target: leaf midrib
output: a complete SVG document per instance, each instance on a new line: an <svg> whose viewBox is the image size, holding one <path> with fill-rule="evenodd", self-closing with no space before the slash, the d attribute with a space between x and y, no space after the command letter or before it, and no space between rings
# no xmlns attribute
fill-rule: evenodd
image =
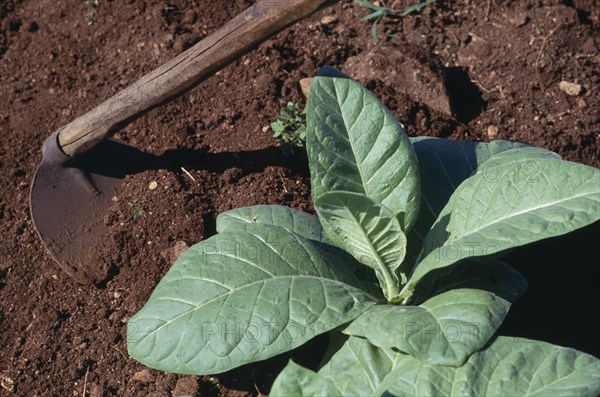
<svg viewBox="0 0 600 397"><path fill-rule="evenodd" d="M355 223L363 238L367 243L369 248L377 263L379 267L379 270L382 274L388 285L386 287L386 291L389 292L395 287L395 281L391 273L387 267L386 267L385 263L372 243L358 219L354 215L349 209L347 204L342 202L343 208L349 215L350 217ZM394 297L392 296L387 298L390 299Z"/></svg>
<svg viewBox="0 0 600 397"><path fill-rule="evenodd" d="M523 214L532 213L536 211L559 203L576 199L594 194L594 192L586 192L586 193L556 201L524 210L496 219L475 229L469 231L469 233L460 236L452 241L453 245L459 241L472 236L478 233L480 234L485 229L496 226L499 223ZM445 241L445 243L429 252L425 258L416 266L415 274L420 264L427 262L428 258L432 256L436 252L447 245ZM467 258L468 256L458 258L461 260ZM444 267L439 265L438 264L435 268ZM452 263L458 262L453 260Z"/></svg>
<svg viewBox="0 0 600 397"><path fill-rule="evenodd" d="M353 123L350 123L341 107L343 102L339 98L337 87L334 81L333 83L334 91L336 98L336 104L344 124L344 128L347 136L347 140L350 145L357 170L358 171L363 189L366 196L371 197L368 188L365 176L363 175L363 171L356 155L357 151L354 145L354 143L350 136L349 127L351 128L362 113L364 108L364 96L365 95L361 96L362 107L360 107L359 113L356 117Z"/></svg>
<svg viewBox="0 0 600 397"><path fill-rule="evenodd" d="M525 213L537 211L537 210L567 201L574 200L583 197L588 196L596 192L586 192L579 195L569 197L564 199L558 200L531 208L528 208L509 215L504 217L498 218L473 230L468 234L462 236L459 238L463 238L486 228L495 224L514 217L521 215Z"/></svg>

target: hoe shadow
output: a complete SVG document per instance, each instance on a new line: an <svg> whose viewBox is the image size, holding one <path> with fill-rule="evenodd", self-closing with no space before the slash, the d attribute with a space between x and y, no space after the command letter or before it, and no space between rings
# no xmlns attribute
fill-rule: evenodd
<svg viewBox="0 0 600 397"><path fill-rule="evenodd" d="M277 147L268 147L270 148L235 152L211 153L203 149L175 149L167 150L159 155L155 155L147 153L141 153L131 165L126 174L135 174L150 170L167 170L178 174L182 167L188 170L203 170L217 173L221 173L231 168L240 168L244 174L264 171L268 167L276 166L289 168L293 172L308 176L308 166L305 152L299 152L294 156L286 157L281 149Z"/></svg>
<svg viewBox="0 0 600 397"><path fill-rule="evenodd" d="M221 173L230 168L237 167L241 169L244 174L263 171L266 167L275 166L286 167L293 172L308 175L308 167L305 152L298 150L296 155L287 157L280 147L270 147L262 149L234 152L211 153L203 149L175 149L167 150L159 155L143 152L125 143L114 140L108 140L100 143L96 147L75 160L67 163L67 166L79 168L85 172L122 179L126 176L150 170L167 170L178 174L183 166L187 170L205 170L211 172Z"/></svg>
<svg viewBox="0 0 600 397"><path fill-rule="evenodd" d="M212 153L202 149L178 149L168 150L157 156L152 156L145 162L140 164L138 171L145 171L151 169L163 169L175 172L183 167L189 170L203 170L211 172L221 173L233 167L241 168L244 174L264 171L266 167L274 166L287 167L296 172L309 172L304 153L291 157L286 157L280 148L276 147L267 148L247 151Z"/></svg>

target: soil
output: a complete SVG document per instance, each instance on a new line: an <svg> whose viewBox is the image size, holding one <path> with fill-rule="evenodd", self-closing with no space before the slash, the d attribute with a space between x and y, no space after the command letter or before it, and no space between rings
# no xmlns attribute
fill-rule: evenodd
<svg viewBox="0 0 600 397"><path fill-rule="evenodd" d="M241 396L265 394L289 355L215 376L179 376L146 369L126 355L126 322L142 305L181 249L215 234L215 215L228 209L255 204L280 204L312 212L306 159L301 155L285 157L267 127L289 100L305 103L298 80L312 76L326 63L354 76L381 98L411 134L475 140L505 139L522 140L557 152L569 160L600 167L600 84L600 3L591 0L443 1L407 18L387 18L377 27L382 43L375 46L369 35L370 24L362 19L369 11L346 0L292 27L205 81L199 88L129 125L116 137L160 157L160 165L125 177L125 186L105 218L109 228L94 265L107 271L104 281L95 286L78 285L66 276L44 249L34 229L28 210L29 186L41 157L40 148L46 136L189 47L253 3L249 0L210 2L195 0L99 0L96 8L93 1L7 0L0 2L0 221L0 396L169 396L190 395ZM600 356L600 326L592 302L598 302L597 224L574 234L570 239L553 239L513 253L516 265L530 280L531 288L522 303L515 304L503 332L546 340ZM291 353L294 358L308 363L316 344ZM392 6L400 9L413 2L396 0ZM406 70L421 71L415 79L407 78Z"/></svg>

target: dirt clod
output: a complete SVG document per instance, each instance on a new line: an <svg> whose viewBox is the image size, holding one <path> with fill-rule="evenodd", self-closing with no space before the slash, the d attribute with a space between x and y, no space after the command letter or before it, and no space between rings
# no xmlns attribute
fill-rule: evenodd
<svg viewBox="0 0 600 397"><path fill-rule="evenodd" d="M199 391L199 387L197 377L193 376L186 376L180 378L176 383L175 387L172 392L172 397L181 396L195 396Z"/></svg>
<svg viewBox="0 0 600 397"><path fill-rule="evenodd" d="M450 95L447 90L446 76L445 69L438 57L428 52L422 48L414 47L405 48L401 50L397 45L382 45L374 47L369 51L348 59L344 65L344 72L365 85L374 80L381 80L385 86L392 86L411 97L414 101L423 103L435 110L450 116L454 115L450 100Z"/></svg>
<svg viewBox="0 0 600 397"><path fill-rule="evenodd" d="M497 126L491 125L487 127L487 137L491 140L495 140L498 135L499 128Z"/></svg>
<svg viewBox="0 0 600 397"><path fill-rule="evenodd" d="M144 383L148 383L153 382L155 378L150 372L147 368L137 372L133 375L132 379L136 381Z"/></svg>
<svg viewBox="0 0 600 397"><path fill-rule="evenodd" d="M188 245L183 241L177 241L174 246L165 250L161 251L161 255L167 262L171 264L175 262L180 255L188 249Z"/></svg>

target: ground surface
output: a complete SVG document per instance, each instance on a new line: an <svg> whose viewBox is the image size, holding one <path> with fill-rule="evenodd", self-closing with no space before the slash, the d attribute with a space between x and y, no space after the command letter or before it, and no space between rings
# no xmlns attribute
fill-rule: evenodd
<svg viewBox="0 0 600 397"><path fill-rule="evenodd" d="M312 211L305 158L283 156L266 128L289 99L305 103L298 84L301 78L314 75L324 63L341 69L372 89L413 134L482 140L497 138L522 140L554 150L568 159L599 167L600 97L600 36L600 5L591 0L458 1L424 9L423 14L384 21L378 32L384 43L376 47L369 38L369 23L360 20L368 11L346 0L286 31L214 76L188 95L136 121L119 134L120 138L163 159L159 167L127 176L125 187L106 219L110 226L95 265L112 269L108 280L98 288L74 284L45 253L32 225L28 209L29 186L40 159L40 146L47 135L192 45L252 3L248 0L213 2L186 0L101 0L95 9L82 1L6 0L0 2L0 275L0 395L43 396L109 396L173 396L186 394L228 396L267 394L274 375L289 357L211 377L178 376L145 369L126 355L126 321L141 307L156 284L169 267L177 245L194 243L213 234L215 215L230 208L262 203L275 203ZM581 231L570 240L536 244L538 254L514 253L532 286L523 303L514 306L505 333L535 337L600 355L593 304L598 302L597 281L597 226ZM424 80L407 81L405 70L423 70ZM570 95L560 88L561 80L578 85ZM410 2L396 1L398 9ZM302 360L306 350L294 354Z"/></svg>

